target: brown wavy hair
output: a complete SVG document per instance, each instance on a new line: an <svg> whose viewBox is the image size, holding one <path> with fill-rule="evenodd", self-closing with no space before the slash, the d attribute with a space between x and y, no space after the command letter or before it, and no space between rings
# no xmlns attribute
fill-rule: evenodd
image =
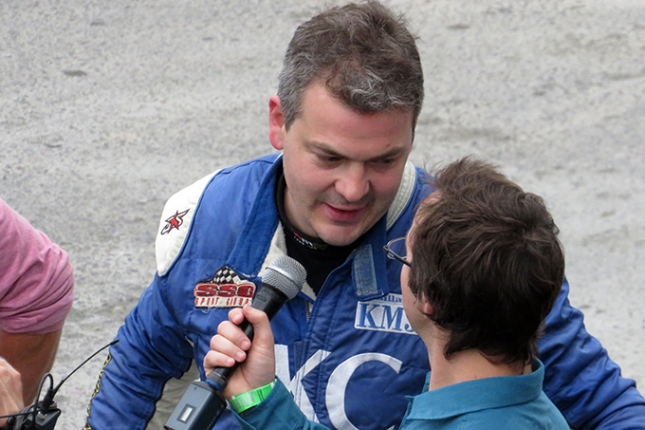
<svg viewBox="0 0 645 430"><path fill-rule="evenodd" d="M521 360L526 363L537 355L537 341L541 326L559 294L564 278L564 254L557 236L558 230L541 197L524 191L489 164L468 157L447 166L436 175L433 181L439 195L438 199L426 200L419 208L411 235L412 261L409 285L412 293L426 298L434 310L428 317L450 334L444 353L446 357L467 349L478 349L492 361L511 363Z"/></svg>

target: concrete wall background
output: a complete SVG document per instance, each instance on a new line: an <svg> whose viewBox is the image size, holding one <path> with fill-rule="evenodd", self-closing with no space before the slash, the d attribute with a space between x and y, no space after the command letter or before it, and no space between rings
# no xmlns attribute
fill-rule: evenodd
<svg viewBox="0 0 645 430"><path fill-rule="evenodd" d="M215 169L272 151L267 138L267 99L274 92L282 56L295 27L318 11L323 2L286 0L212 1L126 0L7 0L0 2L0 196L70 253L76 272L76 296L52 374L57 383L92 352L112 339L123 319L154 275L154 237L163 203L173 193ZM639 365L645 342L645 264L645 147L643 143L645 106L645 4L639 1L548 0L392 0L385 3L408 16L411 28L418 34L426 79L426 100L418 126L413 160L431 167L471 153L495 162L524 188L544 196L560 228L566 251L572 303L585 312L587 329L599 338L626 375L645 385L645 370ZM64 383L56 398L63 411L57 428L80 428L105 352Z"/></svg>

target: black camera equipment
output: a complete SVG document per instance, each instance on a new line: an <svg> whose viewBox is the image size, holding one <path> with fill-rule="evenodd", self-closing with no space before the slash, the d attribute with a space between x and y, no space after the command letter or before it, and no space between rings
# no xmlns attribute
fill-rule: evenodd
<svg viewBox="0 0 645 430"><path fill-rule="evenodd" d="M1 430L54 430L58 418L62 412L54 401L54 397L64 382L81 367L106 348L117 343L118 339L102 347L85 360L70 373L54 388L53 376L47 372L41 379L36 399L33 404L26 407L22 410L11 415L1 416L0 418L7 418L7 423ZM38 401L46 380L49 380L49 387L42 401Z"/></svg>

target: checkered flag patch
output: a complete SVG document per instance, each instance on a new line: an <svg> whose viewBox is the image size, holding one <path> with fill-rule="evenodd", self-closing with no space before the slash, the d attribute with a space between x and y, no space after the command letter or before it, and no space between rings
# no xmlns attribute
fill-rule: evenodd
<svg viewBox="0 0 645 430"><path fill-rule="evenodd" d="M232 269L225 265L215 273L211 280L197 282L194 289L195 301L195 307L200 308L224 308L241 307L251 302L256 290L256 285L252 282L242 278Z"/></svg>
<svg viewBox="0 0 645 430"><path fill-rule="evenodd" d="M229 267L225 265L220 269L216 273L213 278L211 282L218 284L226 284L233 283L238 284L243 280L239 276L234 270Z"/></svg>

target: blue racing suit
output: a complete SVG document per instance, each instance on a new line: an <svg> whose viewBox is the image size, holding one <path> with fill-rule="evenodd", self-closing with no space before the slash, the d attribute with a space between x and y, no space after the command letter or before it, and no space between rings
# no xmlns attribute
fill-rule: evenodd
<svg viewBox="0 0 645 430"><path fill-rule="evenodd" d="M88 410L87 429L145 429L168 380L181 377L194 362L198 366L201 379L205 379L202 362L219 323L227 318L229 308L248 302L256 285L260 285L259 272L286 249L274 198L275 183L282 167L280 156L273 154L219 171L171 197L164 210L157 240L157 274L116 335L120 342L112 346ZM407 396L420 394L429 368L425 346L411 329L403 311L399 281L400 263L387 259L382 247L388 240L405 235L412 222L416 207L431 191L423 171L407 164L398 194L389 211L364 237L344 263L330 273L316 298L304 291L285 305L271 322L276 339L277 377L285 384L308 419L339 429L396 429L407 408ZM619 367L609 359L599 342L585 331L581 312L571 307L567 299L569 287L565 281L560 296L547 320L546 333L540 344L541 358L545 365L544 390L573 426L584 428L645 428L645 402L632 381L621 377ZM227 410L215 429L238 428L235 418Z"/></svg>

